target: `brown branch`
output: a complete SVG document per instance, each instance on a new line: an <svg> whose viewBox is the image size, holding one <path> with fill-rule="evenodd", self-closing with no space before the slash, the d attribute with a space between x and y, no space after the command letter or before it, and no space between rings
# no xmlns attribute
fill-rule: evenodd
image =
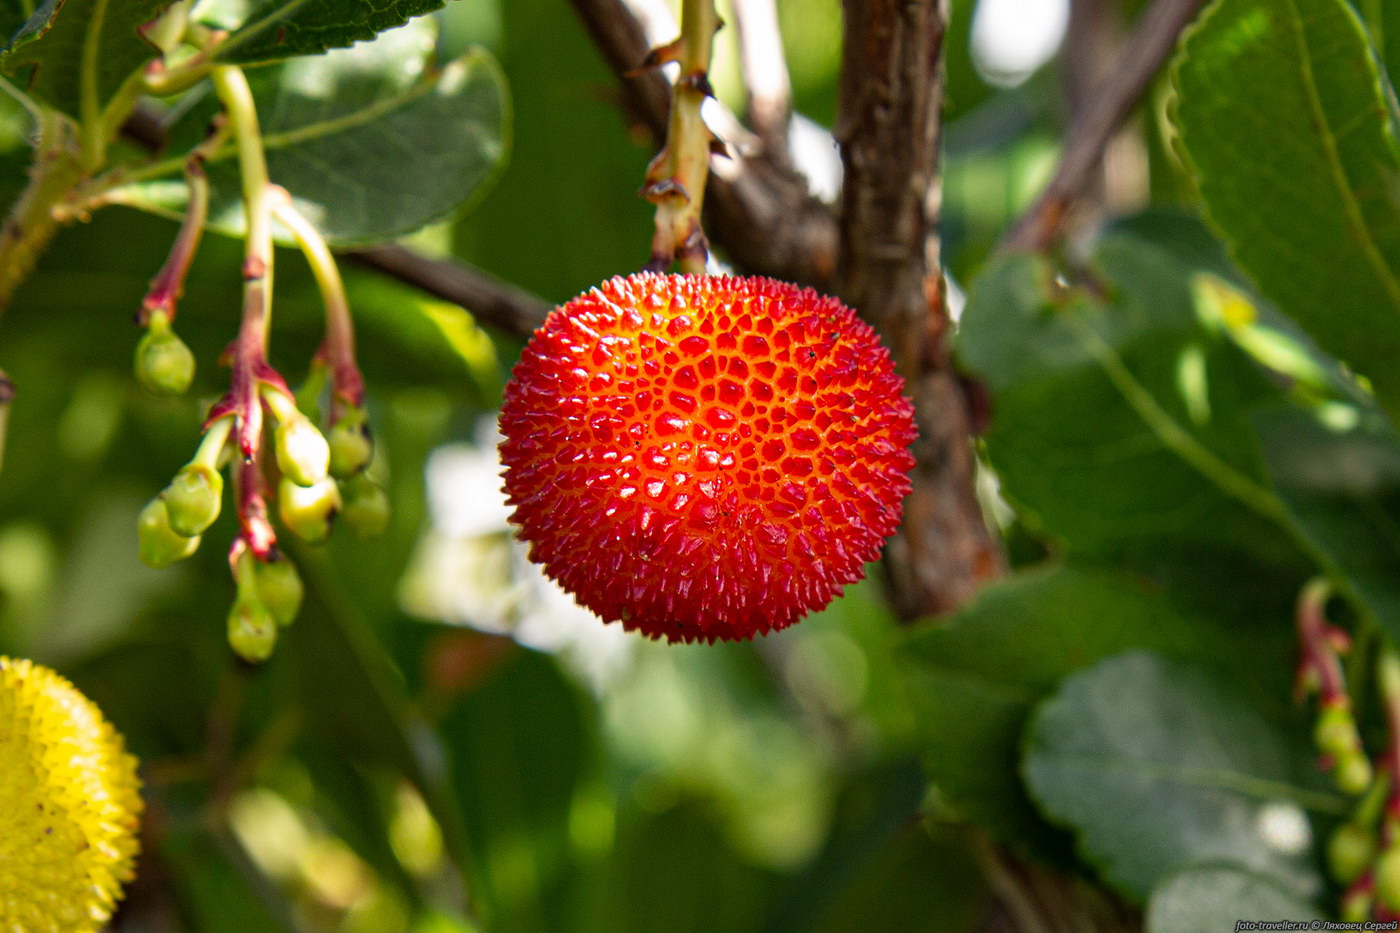
<svg viewBox="0 0 1400 933"><path fill-rule="evenodd" d="M836 265L836 224L828 209L810 194L804 179L770 159L733 152L730 158L714 157L705 206L705 227L710 237L739 268L820 288L828 286ZM653 70L637 71L651 49L642 26L623 0L569 0L611 69L621 78L625 106L637 121L649 129L657 146L664 140L670 103L670 90L662 76Z"/></svg>
<svg viewBox="0 0 1400 933"><path fill-rule="evenodd" d="M1139 21L1112 68L1101 79L1087 104L1076 113L1067 132L1061 161L1047 189L1013 229L1003 243L1004 250L1046 250L1061 237L1074 206L1096 176L1105 151L1116 130L1130 114L1174 48L1181 32L1203 5L1205 0L1157 0Z"/></svg>
<svg viewBox="0 0 1400 933"><path fill-rule="evenodd" d="M341 254L363 266L374 269L468 310L480 321L520 336L529 336L544 320L551 307L542 299L494 278L462 261L431 259L399 245L385 245Z"/></svg>
<svg viewBox="0 0 1400 933"><path fill-rule="evenodd" d="M901 533L889 544L886 561L895 609L905 618L948 612L965 603L981 583L1002 571L1002 558L976 498L969 404L952 366L948 344L949 328L935 231L939 199L937 160L943 90L942 47L948 13L943 0L844 0L845 37L836 135L845 162L837 291L878 329L893 352L915 402L920 437L914 449L918 461Z"/></svg>

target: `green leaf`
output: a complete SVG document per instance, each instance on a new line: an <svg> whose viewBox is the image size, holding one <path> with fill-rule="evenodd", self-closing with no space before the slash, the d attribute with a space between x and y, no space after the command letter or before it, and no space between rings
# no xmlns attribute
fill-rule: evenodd
<svg viewBox="0 0 1400 933"><path fill-rule="evenodd" d="M445 0L265 0L243 15L230 35L220 44L216 59L224 63L247 64L313 54L350 45L406 23L412 18L442 8ZM217 16L212 22L223 29L234 25ZM231 8L244 5L224 3L218 12L227 16Z"/></svg>
<svg viewBox="0 0 1400 933"><path fill-rule="evenodd" d="M1135 651L1115 656L1069 678L1054 697L1040 706L1028 730L1025 776L1033 797L1051 819L1074 830L1084 857L1099 867L1108 880L1132 897L1143 898L1166 873L1188 861L1221 858L1245 864L1312 895L1321 888L1309 847L1308 810L1334 815L1346 812L1347 801L1324 788L1300 729L1265 716L1216 674L1146 652Z"/></svg>
<svg viewBox="0 0 1400 933"><path fill-rule="evenodd" d="M1222 231L1238 263L1279 307L1300 322L1324 348L1372 380L1381 399L1394 411L1400 404L1400 279L1395 260L1400 254L1400 153L1379 68L1361 22L1345 0L1288 0L1262 5L1251 0L1217 0L1186 39L1172 71L1181 148L1193 168L1211 220Z"/></svg>
<svg viewBox="0 0 1400 933"><path fill-rule="evenodd" d="M1005 842L1052 852L1063 850L1063 839L1051 834L1025 794L1017 770L1022 735L1033 706L1073 671L1131 647L1151 648L1183 659L1251 658L1250 667L1261 673L1269 669L1263 658L1274 658L1279 674L1277 688L1283 691L1292 646L1273 639L1257 623L1268 611L1250 612L1257 624L1174 604L1156 581L1142 576L1071 564L1036 568L1019 572L987 588L948 623L915 633L903 647L912 703L921 726L924 763L931 780L951 803ZM1231 599L1258 607L1235 589ZM1230 563L1244 573L1238 558Z"/></svg>
<svg viewBox="0 0 1400 933"><path fill-rule="evenodd" d="M578 788L587 771L595 731L577 689L567 682L551 658L521 649L513 660L458 702L439 726L451 759L452 782L494 909L494 930L533 931L552 928L547 918L554 914L571 864L570 816Z"/></svg>
<svg viewBox="0 0 1400 933"><path fill-rule="evenodd" d="M1385 65L1393 88L1397 77L1400 73L1400 6L1386 0L1353 0L1353 4L1367 27L1372 45L1381 60Z"/></svg>
<svg viewBox="0 0 1400 933"><path fill-rule="evenodd" d="M1393 638L1400 638L1400 440L1392 424L1376 409L1336 404L1311 411L1282 407L1259 412L1254 419L1273 484L1300 536L1309 543L1319 562L1360 609L1382 625Z"/></svg>
<svg viewBox="0 0 1400 933"><path fill-rule="evenodd" d="M492 57L483 50L471 51L440 69L429 64L435 32L426 22L388 33L376 41L311 59L295 60L256 77L253 83L262 123L270 177L292 194L298 206L331 242L344 244L376 242L409 233L456 213L481 192L506 158L509 114L504 79ZM210 227L223 232L241 234L244 220L233 145L215 151L207 163L212 193ZM173 217L182 212L188 194L182 182L161 180L131 184L114 193L119 202ZM213 101L181 122L199 133L212 113ZM178 170L180 160L172 160L151 171Z"/></svg>
<svg viewBox="0 0 1400 933"><path fill-rule="evenodd" d="M1233 930L1238 920L1274 920L1285 919L1301 922L1324 919L1316 906L1274 878L1231 863L1216 862L1190 865L1170 875L1153 889L1146 908L1145 926L1147 933L1199 933L1204 930Z"/></svg>
<svg viewBox="0 0 1400 933"><path fill-rule="evenodd" d="M984 441L1005 493L1027 525L1081 553L1108 554L1172 539L1272 553L1278 560L1292 559L1275 526L1282 509L1265 486L1247 420L1248 406L1278 394L1230 341L1223 327L1207 325L1196 312L1191 291L1191 267L1165 250L1133 236L1110 234L1101 241L1092 266L1099 295L1086 288L1063 289L1047 259L1014 255L996 262L978 281L961 323L958 350L965 365L986 382L991 395L992 423Z"/></svg>
<svg viewBox="0 0 1400 933"><path fill-rule="evenodd" d="M720 930L730 933L759 933L758 920L770 894L771 879L733 849L709 806L692 797L684 797L664 809L637 807L618 815L617 840L581 913L583 922L564 927L574 933L709 933Z"/></svg>
<svg viewBox="0 0 1400 933"><path fill-rule="evenodd" d="M137 30L157 17L172 0L47 0L24 24L0 52L0 70L15 76L17 83L35 97L88 125L95 125L107 104L129 78L159 53ZM13 18L7 10L0 22L8 22Z"/></svg>
<svg viewBox="0 0 1400 933"><path fill-rule="evenodd" d="M474 894L479 881L463 828L462 817L449 786L441 743L423 720L412 709L400 678L351 605L326 583L326 571L304 548L295 555L308 587L308 604L297 623L287 630L285 650L293 652L302 704L314 732L357 761L389 768L416 786L442 831L445 848Z"/></svg>

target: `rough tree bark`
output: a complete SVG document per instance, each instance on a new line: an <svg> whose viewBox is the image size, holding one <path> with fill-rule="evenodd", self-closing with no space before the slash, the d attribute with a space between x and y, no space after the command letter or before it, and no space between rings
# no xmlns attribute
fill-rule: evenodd
<svg viewBox="0 0 1400 933"><path fill-rule="evenodd" d="M946 0L844 0L845 33L836 136L843 155L844 177L840 216L836 291L874 325L889 345L915 403L920 436L914 451L918 461L901 531L888 547L886 560L895 608L903 618L945 613L963 604L982 583L1000 572L1004 564L975 495L975 464L968 400L952 365L949 348L950 322L946 307L936 231L939 207L938 158L943 91L942 49L947 17Z"/></svg>

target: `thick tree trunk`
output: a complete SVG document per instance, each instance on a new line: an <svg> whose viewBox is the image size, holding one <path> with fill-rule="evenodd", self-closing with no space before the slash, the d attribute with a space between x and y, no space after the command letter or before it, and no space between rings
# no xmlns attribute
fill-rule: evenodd
<svg viewBox="0 0 1400 933"><path fill-rule="evenodd" d="M845 35L836 137L843 155L844 179L840 217L836 291L879 331L892 350L916 407L920 437L914 450L918 461L902 530L887 548L887 566L895 608L905 618L949 612L966 602L982 583L1000 572L1004 563L975 496L975 463L968 399L952 365L949 349L950 323L944 298L937 232L939 202L938 156L943 92L942 50L947 12L945 0L845 0Z"/></svg>

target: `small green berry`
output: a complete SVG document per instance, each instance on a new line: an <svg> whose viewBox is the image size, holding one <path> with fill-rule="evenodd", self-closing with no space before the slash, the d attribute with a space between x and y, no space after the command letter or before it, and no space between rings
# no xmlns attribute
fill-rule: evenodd
<svg viewBox="0 0 1400 933"><path fill-rule="evenodd" d="M1324 754L1340 759L1360 749L1360 742L1353 717L1346 706L1323 706L1314 729L1314 740L1317 748Z"/></svg>
<svg viewBox="0 0 1400 933"><path fill-rule="evenodd" d="M1342 885L1349 885L1369 868L1376 855L1376 840L1374 834L1363 827L1352 823L1346 823L1334 832L1327 844L1328 863L1332 876Z"/></svg>
<svg viewBox="0 0 1400 933"><path fill-rule="evenodd" d="M341 516L346 525L359 537L372 537L382 534L387 527L390 517L390 504L385 491L361 472L342 483L344 502Z"/></svg>
<svg viewBox="0 0 1400 933"><path fill-rule="evenodd" d="M1375 881L1376 895L1382 905L1392 911L1400 911L1400 846L1392 846L1383 853L1375 868Z"/></svg>
<svg viewBox="0 0 1400 933"><path fill-rule="evenodd" d="M180 395L187 391L193 379L195 368L194 356L188 347L171 329L164 315L153 315L147 331L137 345L134 362L135 373L139 381L152 393L160 395Z"/></svg>
<svg viewBox="0 0 1400 933"><path fill-rule="evenodd" d="M297 616L304 597L304 585L293 562L284 557L266 562L258 561L255 568L257 594L279 626L289 625Z"/></svg>
<svg viewBox="0 0 1400 933"><path fill-rule="evenodd" d="M164 501L158 497L147 504L138 516L138 551L141 561L152 568L159 569L170 565L193 554L200 544L200 536L185 536L178 533L172 528Z"/></svg>
<svg viewBox="0 0 1400 933"><path fill-rule="evenodd" d="M1333 772L1333 777L1338 789L1349 795L1360 795L1370 785L1373 775L1372 767L1367 757L1362 752L1352 751L1336 759L1336 763Z"/></svg>
<svg viewBox="0 0 1400 933"><path fill-rule="evenodd" d="M240 595L236 600L228 616L228 638L231 648L244 660L255 663L265 660L271 655L277 639L277 623L266 606L258 599Z"/></svg>
<svg viewBox="0 0 1400 933"><path fill-rule="evenodd" d="M171 527L178 534L190 537L200 534L212 524L220 513L224 481L218 471L204 464L192 463L182 468L162 494Z"/></svg>
<svg viewBox="0 0 1400 933"><path fill-rule="evenodd" d="M373 446L362 411L352 411L343 417L332 427L328 441L330 449L330 474L340 479L345 479L361 472L368 466L373 454Z"/></svg>
<svg viewBox="0 0 1400 933"><path fill-rule="evenodd" d="M327 478L312 486L302 486L285 477L280 481L278 499L280 516L286 527L299 537L311 543L322 543L329 535L332 520L341 507L341 497L335 481Z"/></svg>
<svg viewBox="0 0 1400 933"><path fill-rule="evenodd" d="M1367 887L1358 887L1345 892L1342 897L1340 907L1341 920L1345 922L1360 924L1370 919L1374 900L1371 889Z"/></svg>
<svg viewBox="0 0 1400 933"><path fill-rule="evenodd" d="M311 487L321 482L328 474L330 452L327 440L309 420L298 412L280 422L275 433L275 447L278 464L284 476L303 487Z"/></svg>

